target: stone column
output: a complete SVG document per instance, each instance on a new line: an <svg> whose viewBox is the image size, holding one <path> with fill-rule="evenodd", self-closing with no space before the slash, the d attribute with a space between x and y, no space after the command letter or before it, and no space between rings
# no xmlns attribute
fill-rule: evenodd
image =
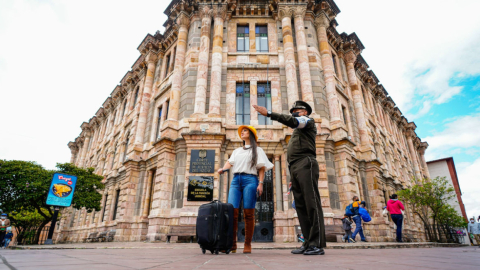
<svg viewBox="0 0 480 270"><path fill-rule="evenodd" d="M157 60L157 56L154 52L150 51L146 57L146 61L148 64L143 92L143 97L141 101L141 105L140 112L137 125L135 139L135 147L141 151L143 147L144 137L147 121L148 114L150 106L150 101L152 93L152 89L154 77L155 69L155 61Z"/></svg>
<svg viewBox="0 0 480 270"><path fill-rule="evenodd" d="M75 162L75 158L77 154L78 150L78 149L75 143L70 141L68 145L71 151L71 156L70 163L74 164L73 163Z"/></svg>
<svg viewBox="0 0 480 270"><path fill-rule="evenodd" d="M354 65L357 57L355 52L352 49L345 54L345 59L347 63L347 73L348 79L352 92L357 124L359 132L361 145L363 146L368 144L368 132L367 128L364 107L363 109L362 94L360 88L357 81L357 77L355 72Z"/></svg>
<svg viewBox="0 0 480 270"><path fill-rule="evenodd" d="M422 142L419 149L420 159L421 157L421 163L423 167L425 176L430 179L430 176L427 164L424 156L425 152L428 147L429 146L427 142Z"/></svg>
<svg viewBox="0 0 480 270"><path fill-rule="evenodd" d="M308 56L306 37L305 31L304 20L306 9L306 5L294 7L294 22L296 38L297 51L299 64L300 80L301 90L302 96L302 100L308 103L311 107L315 114L314 97L313 99L312 82L310 72L310 68Z"/></svg>
<svg viewBox="0 0 480 270"><path fill-rule="evenodd" d="M222 82L221 78L222 74L223 38L223 28L226 15L226 6L214 6L214 33L212 53L212 59L210 91L209 110L209 116L214 117L220 117L220 106L221 90Z"/></svg>
<svg viewBox="0 0 480 270"><path fill-rule="evenodd" d="M417 179L418 180L422 180L422 176L420 172L419 165L418 161L417 160L416 150L415 150L412 139L415 135L414 133L414 129L411 127L409 127L407 131L407 140L412 160L413 160L415 176Z"/></svg>
<svg viewBox="0 0 480 270"><path fill-rule="evenodd" d="M250 125L258 125L258 113L253 107L253 105L257 105L257 81L250 81Z"/></svg>
<svg viewBox="0 0 480 270"><path fill-rule="evenodd" d="M201 116L205 114L206 99L207 87L208 69L209 65L210 43L210 34L212 15L213 11L208 5L204 5L199 8L202 20L201 33L200 44L200 48L198 60L198 66L196 88L195 97L194 116Z"/></svg>
<svg viewBox="0 0 480 270"><path fill-rule="evenodd" d="M281 164L279 155L275 155L275 187L276 195L275 193L276 199L276 211L283 211L283 200L282 183Z"/></svg>
<svg viewBox="0 0 480 270"><path fill-rule="evenodd" d="M85 139L83 144L79 166L80 167L84 167L85 163L86 156L91 135L90 132L87 131L85 135Z"/></svg>
<svg viewBox="0 0 480 270"><path fill-rule="evenodd" d="M152 171L149 170L148 172L147 179L147 185L146 187L144 197L143 195L144 201L142 215L144 218L148 217L148 213L150 202L152 198L150 198L151 191L152 185L152 177L154 177Z"/></svg>
<svg viewBox="0 0 480 270"><path fill-rule="evenodd" d="M330 22L327 15L322 12L315 20L316 27L319 46L320 50L321 60L326 88L327 101L328 103L330 118L330 126L341 124L340 110L336 90L336 82L334 76L334 66L332 57L328 41L326 29L328 28Z"/></svg>
<svg viewBox="0 0 480 270"><path fill-rule="evenodd" d="M188 26L190 22L190 18L185 12L181 12L176 21L179 26L177 41L177 46L175 58L175 65L172 77L172 84L171 89L169 110L167 118L178 122L180 102L180 98L182 83L182 79L184 67L185 59L185 55L187 44L188 30Z"/></svg>
<svg viewBox="0 0 480 270"><path fill-rule="evenodd" d="M282 23L282 29L283 41L285 64L285 68L287 85L288 101L288 106L292 106L294 102L298 100L298 96L297 79L296 69L293 40L292 31L291 19L293 12L292 8L289 6L279 6L279 17Z"/></svg>

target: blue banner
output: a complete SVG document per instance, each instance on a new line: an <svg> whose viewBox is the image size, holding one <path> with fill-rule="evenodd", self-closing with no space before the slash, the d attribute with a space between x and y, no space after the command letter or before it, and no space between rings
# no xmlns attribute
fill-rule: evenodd
<svg viewBox="0 0 480 270"><path fill-rule="evenodd" d="M55 173L52 180L47 199L46 204L54 206L69 207L71 205L72 201L77 180L77 176L68 175L59 173Z"/></svg>

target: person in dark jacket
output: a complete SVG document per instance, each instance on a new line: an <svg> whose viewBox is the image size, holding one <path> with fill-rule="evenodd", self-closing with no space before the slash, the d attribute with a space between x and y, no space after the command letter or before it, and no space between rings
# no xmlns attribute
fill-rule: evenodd
<svg viewBox="0 0 480 270"><path fill-rule="evenodd" d="M298 217L302 232L305 238L304 244L298 249L292 251L293 254L316 255L321 255L325 254L324 249L326 245L324 219L318 187L319 171L319 166L316 160L316 146L315 141L317 133L317 129L314 120L308 116L312 113L312 109L308 103L301 101L296 101L290 111L291 115L276 113L269 111L264 107L253 105L256 111L262 115L266 116L287 126L294 130L287 146L287 160L291 177L292 187Z"/></svg>
<svg viewBox="0 0 480 270"><path fill-rule="evenodd" d="M356 227L354 232L353 233L352 238L355 239L357 235L358 234L359 234L362 242L367 242L367 241L364 235L363 230L362 223L362 219L359 213L360 204L365 204L365 202L364 201L360 202L360 199L357 197L359 196L354 196L352 205L354 210L354 216L352 216L353 220L355 223Z"/></svg>
<svg viewBox="0 0 480 270"><path fill-rule="evenodd" d="M346 242L351 242L355 243L356 241L351 237L352 235L352 230L351 232L352 227L351 226L352 222L350 219L350 217L345 215L343 219L342 220L342 226L345 231L345 235L341 238Z"/></svg>

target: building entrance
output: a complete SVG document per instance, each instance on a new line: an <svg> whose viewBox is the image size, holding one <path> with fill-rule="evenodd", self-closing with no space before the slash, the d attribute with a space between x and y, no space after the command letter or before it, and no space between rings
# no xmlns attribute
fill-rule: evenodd
<svg viewBox="0 0 480 270"><path fill-rule="evenodd" d="M274 207L273 198L274 200L273 191L273 170L270 170L265 173L263 192L262 196L257 198L255 216L255 228L253 237L252 241L257 242L273 242L273 221ZM240 212L237 236L238 242L243 242L245 239L245 226L243 214L243 201L240 204Z"/></svg>

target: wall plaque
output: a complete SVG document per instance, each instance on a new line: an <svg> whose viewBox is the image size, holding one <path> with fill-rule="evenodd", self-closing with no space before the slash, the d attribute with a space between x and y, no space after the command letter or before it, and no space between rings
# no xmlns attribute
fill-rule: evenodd
<svg viewBox="0 0 480 270"><path fill-rule="evenodd" d="M215 150L192 150L191 152L190 163L190 173L214 173L215 155Z"/></svg>
<svg viewBox="0 0 480 270"><path fill-rule="evenodd" d="M188 188L187 201L213 201L214 176L190 176L189 179Z"/></svg>

